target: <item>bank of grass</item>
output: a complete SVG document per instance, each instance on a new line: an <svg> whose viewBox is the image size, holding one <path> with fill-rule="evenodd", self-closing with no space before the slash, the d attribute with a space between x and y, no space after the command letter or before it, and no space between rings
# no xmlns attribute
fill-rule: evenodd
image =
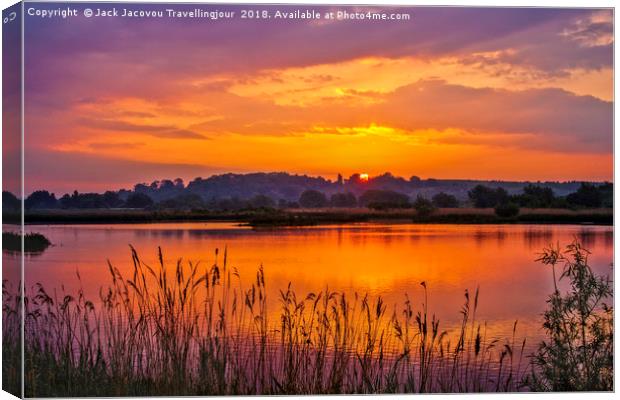
<svg viewBox="0 0 620 400"><path fill-rule="evenodd" d="M27 289L25 336L25 395L29 397L178 395L396 393L509 391L525 389L520 382L527 370L527 361L523 351L525 341L516 340L516 325L512 336L503 341L486 338L486 325L477 320L478 292L465 294L460 328L450 334L444 331L431 309L423 282L424 297L414 301L405 296L401 305L389 308L380 297L352 296L327 290L300 295L290 285L279 293L280 311L276 319L268 319L265 272L259 269L251 285L244 287L236 270L228 266L226 251L216 256L212 266L180 261L166 266L160 249L158 265L152 267L143 262L132 248L133 270L126 277L110 263L110 283L101 289L98 302L86 299L82 290L72 294L48 293L41 284ZM3 335L4 379L14 379L18 365L18 311L19 298L3 283Z"/></svg>
<svg viewBox="0 0 620 400"><path fill-rule="evenodd" d="M138 223L185 221L246 221L256 214L275 213L271 210L251 210L230 212L222 211L213 211L199 210L195 211L165 210L125 209L55 209L51 210L39 210L26 212L24 221L28 224L93 224Z"/></svg>
<svg viewBox="0 0 620 400"><path fill-rule="evenodd" d="M24 251L28 253L41 253L51 245L51 241L43 235L39 233L29 233L24 236ZM22 237L20 234L12 232L2 232L2 245L3 251L14 252L18 253L22 251Z"/></svg>
<svg viewBox="0 0 620 400"><path fill-rule="evenodd" d="M62 223L69 224L92 223L137 223L187 221L236 221L258 227L281 226L300 226L378 221L386 222L442 223L461 224L509 224L514 223L579 224L613 225L613 209L585 209L581 210L559 209L521 209L517 217L503 218L496 215L494 209L462 208L445 208L437 209L426 215L420 215L413 209L372 210L365 208L324 208L320 209L268 209L229 211L208 211L204 210L186 211L161 210L159 211L118 209L74 210L43 210L25 213L26 223Z"/></svg>

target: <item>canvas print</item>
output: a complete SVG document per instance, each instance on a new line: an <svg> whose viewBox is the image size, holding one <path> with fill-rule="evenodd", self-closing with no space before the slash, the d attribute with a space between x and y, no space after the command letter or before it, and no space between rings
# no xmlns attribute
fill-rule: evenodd
<svg viewBox="0 0 620 400"><path fill-rule="evenodd" d="M3 11L2 388L19 397L189 396L586 391L613 391L613 239L613 8L457 7L88 2L21 2Z"/></svg>

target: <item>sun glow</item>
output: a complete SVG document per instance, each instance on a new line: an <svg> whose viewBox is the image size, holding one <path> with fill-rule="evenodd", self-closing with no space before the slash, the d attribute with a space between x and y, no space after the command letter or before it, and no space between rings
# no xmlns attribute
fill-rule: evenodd
<svg viewBox="0 0 620 400"><path fill-rule="evenodd" d="M367 173L364 173L360 174L360 181L363 182L368 182L369 178L369 175Z"/></svg>

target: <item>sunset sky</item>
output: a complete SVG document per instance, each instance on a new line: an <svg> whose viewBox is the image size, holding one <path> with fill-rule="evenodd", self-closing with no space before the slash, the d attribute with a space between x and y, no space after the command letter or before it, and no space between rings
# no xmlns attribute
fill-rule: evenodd
<svg viewBox="0 0 620 400"><path fill-rule="evenodd" d="M185 179L225 172L285 171L332 177L360 172L379 174L388 171L401 176L519 180L612 180L613 103L612 66L613 29L612 10L407 8L413 17L410 21L299 21L95 18L47 19L25 17L26 193L43 187L59 194L72 190L95 191L133 187L133 183L180 177ZM202 9L240 9L240 7L203 6ZM269 6L271 11L305 7ZM175 4L176 10L196 8ZM323 12L329 8L312 7Z"/></svg>

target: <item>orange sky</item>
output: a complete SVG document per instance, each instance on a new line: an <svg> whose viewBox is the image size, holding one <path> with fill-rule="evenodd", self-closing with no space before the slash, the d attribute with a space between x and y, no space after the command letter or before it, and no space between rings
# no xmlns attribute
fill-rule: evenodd
<svg viewBox="0 0 620 400"><path fill-rule="evenodd" d="M118 189L139 182L179 176L186 179L226 172L284 171L329 177L360 172L379 174L388 171L401 176L519 180L612 180L612 11L480 9L478 25L463 19L467 9L415 9L424 19L373 24L343 22L317 23L295 22L257 26L237 21L211 25L158 21L139 23L117 20L57 25L52 21L27 20L26 38L31 44L26 53L26 139L27 191L44 187L59 191Z"/></svg>

